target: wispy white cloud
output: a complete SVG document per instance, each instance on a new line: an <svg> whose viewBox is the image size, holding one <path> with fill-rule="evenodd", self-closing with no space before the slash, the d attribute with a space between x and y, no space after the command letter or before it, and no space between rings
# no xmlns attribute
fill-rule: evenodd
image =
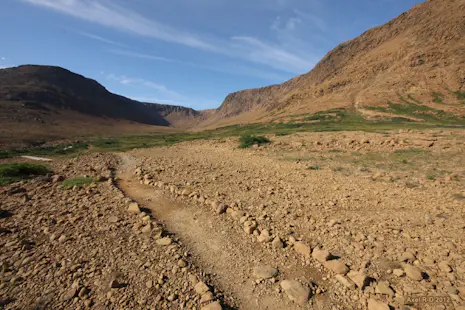
<svg viewBox="0 0 465 310"><path fill-rule="evenodd" d="M284 74L280 74L273 72L254 68L250 66L246 66L235 63L223 63L217 66L209 64L203 64L195 63L187 61L171 59L166 58L157 56L156 55L146 54L128 50L108 50L108 52L123 56L145 59L157 61L171 62L176 63L183 65L207 70L217 72L231 74L236 75L256 77L261 78L272 81L284 81L290 77Z"/></svg>
<svg viewBox="0 0 465 310"><path fill-rule="evenodd" d="M174 91L170 90L165 86L157 83L140 78L126 77L128 76L122 75L108 74L107 77L108 79L116 81L123 85L129 85L142 87L149 88L153 90L162 95L167 96L172 100L185 100L186 98L182 95Z"/></svg>
<svg viewBox="0 0 465 310"><path fill-rule="evenodd" d="M167 88L166 86L141 78L137 78L114 74L106 74L105 78L115 81L124 86L132 86L136 88L138 93L143 95L127 96L127 97L137 101L163 104L176 105L188 107L195 107L198 109L218 108L219 102L215 100L204 99L200 98L189 98L185 96ZM105 75L104 71L100 73ZM124 89L119 89L123 90L124 93Z"/></svg>
<svg viewBox="0 0 465 310"><path fill-rule="evenodd" d="M0 57L1 60L6 60L6 58L4 57Z"/></svg>
<svg viewBox="0 0 465 310"><path fill-rule="evenodd" d="M192 34L178 30L168 26L157 23L127 9L121 7L107 0L22 0L35 5L41 6L82 19L127 32L171 42L185 45L206 50L215 50L215 47Z"/></svg>
<svg viewBox="0 0 465 310"><path fill-rule="evenodd" d="M123 47L127 46L123 44L97 35L85 32L74 30L70 30L82 36L84 36L92 39L95 40L112 45L119 46L119 47Z"/></svg>
<svg viewBox="0 0 465 310"><path fill-rule="evenodd" d="M48 8L58 12L95 23L121 31L190 47L264 65L286 72L301 73L308 71L315 63L309 59L308 53L285 50L282 46L265 42L258 39L245 36L235 36L231 38L216 38L209 36L196 34L174 28L157 22L152 19L148 19L126 8L121 7L107 0L21 0L28 3ZM296 19L289 22L289 27L295 26L298 21ZM287 1L277 0L277 4L284 5Z"/></svg>
<svg viewBox="0 0 465 310"><path fill-rule="evenodd" d="M320 17L314 14L309 13L299 10L295 9L297 10L294 10L295 14L297 15L301 22L304 21L312 25L318 30L324 33L328 32L328 26L326 22Z"/></svg>
<svg viewBox="0 0 465 310"><path fill-rule="evenodd" d="M154 55L141 53L136 52L127 50L119 50L109 49L108 52L119 55L124 56L136 58L146 59L153 60L169 62L177 62L177 61L170 59Z"/></svg>
<svg viewBox="0 0 465 310"><path fill-rule="evenodd" d="M247 51L248 59L254 62L264 64L283 71L297 73L303 70L307 70L315 64L300 56L286 51L278 46L267 44L255 38L246 36L235 36L231 38L233 42L237 42L232 45L239 49L243 49Z"/></svg>

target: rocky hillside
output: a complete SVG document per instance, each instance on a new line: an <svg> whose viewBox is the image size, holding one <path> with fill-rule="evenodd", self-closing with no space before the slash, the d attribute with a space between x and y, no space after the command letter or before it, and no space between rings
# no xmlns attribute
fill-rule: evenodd
<svg viewBox="0 0 465 310"><path fill-rule="evenodd" d="M465 95L465 17L465 2L460 0L430 0L415 7L382 26L371 29L354 39L341 44L331 51L308 73L281 84L258 89L245 90L228 95L215 115L216 120L238 116L256 118L270 115L270 111L281 112L313 112L342 107L356 107L362 112L380 111L389 102L401 102L405 98L414 103L426 105L455 113L462 113Z"/></svg>
<svg viewBox="0 0 465 310"><path fill-rule="evenodd" d="M39 141L47 141L84 135L102 134L113 135L167 131L169 127L184 127L195 123L196 119L201 119L201 113L189 108L174 106L139 102L110 92L97 82L59 67L27 65L0 70L0 121L2 125L0 129L0 147Z"/></svg>
<svg viewBox="0 0 465 310"><path fill-rule="evenodd" d="M14 102L28 109L46 111L51 109L70 110L93 116L132 121L144 124L166 126L171 125L165 118L172 113L183 114L187 116L197 116L199 113L191 109L182 107L138 102L109 92L101 85L95 81L69 71L59 67L27 65L0 70L0 102Z"/></svg>

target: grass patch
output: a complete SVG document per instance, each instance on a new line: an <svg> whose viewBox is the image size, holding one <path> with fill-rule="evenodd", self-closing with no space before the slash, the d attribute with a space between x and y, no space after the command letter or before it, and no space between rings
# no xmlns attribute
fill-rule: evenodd
<svg viewBox="0 0 465 310"><path fill-rule="evenodd" d="M433 102L439 104L444 104L444 95L441 93L437 92L433 92L432 94L433 98Z"/></svg>
<svg viewBox="0 0 465 310"><path fill-rule="evenodd" d="M186 132L182 133L138 135L111 137L88 137L85 142L81 142L51 147L36 147L24 149L0 150L0 158L10 158L23 155L44 156L64 156L73 157L92 152L123 152L138 148L147 148L173 145L177 143L202 139L219 139L228 137L255 136L269 135L284 136L301 132L327 132L350 131L378 132L388 130L411 129L421 130L435 128L465 128L465 118L456 116L451 113L427 107L409 95L408 99L402 98L402 104L391 103L384 107L364 107L366 108L396 114L393 118L373 120L365 120L357 110L342 108L332 109L311 114L300 114L304 119L286 122L253 123L244 125L239 124L193 133ZM269 140L256 141L258 145L269 143ZM412 116L423 121L410 120L407 116ZM254 145L246 142L249 146Z"/></svg>
<svg viewBox="0 0 465 310"><path fill-rule="evenodd" d="M74 186L81 187L85 185L91 184L94 181L93 178L89 177L77 177L75 178L69 179L62 182L63 187L66 189L73 188Z"/></svg>
<svg viewBox="0 0 465 310"><path fill-rule="evenodd" d="M6 150L0 150L0 159L6 158L10 158L24 155L37 156L49 156L68 155L85 150L89 147L88 143L82 142L75 142L77 143L48 147L37 147L20 149Z"/></svg>
<svg viewBox="0 0 465 310"><path fill-rule="evenodd" d="M254 145L258 145L258 146L270 143L271 141L267 138L263 136L248 135L244 135L239 138L239 144L240 142L239 148L248 148Z"/></svg>
<svg viewBox="0 0 465 310"><path fill-rule="evenodd" d="M465 126L465 118L457 116L452 113L430 107L424 104L409 94L406 98L400 95L399 96L401 103L397 103L390 101L387 102L387 107L378 106L364 107L366 109L387 113L396 114L397 116L391 119L391 123L405 124L408 123L419 123L416 121L412 121L406 117L412 117L414 118L436 126L456 126L458 125ZM433 102L441 104L444 104L444 95L437 92L432 93L434 98Z"/></svg>
<svg viewBox="0 0 465 310"><path fill-rule="evenodd" d="M408 94L407 97L409 99L417 104L424 104L415 98L410 94Z"/></svg>
<svg viewBox="0 0 465 310"><path fill-rule="evenodd" d="M312 166L308 169L312 170L315 170L316 171L321 169L320 166L315 165L313 166Z"/></svg>
<svg viewBox="0 0 465 310"><path fill-rule="evenodd" d="M389 112L387 108L386 107L376 106L364 106L363 108L368 110L379 111L377 112L382 112L386 113Z"/></svg>
<svg viewBox="0 0 465 310"><path fill-rule="evenodd" d="M10 164L4 164L0 165L0 186L6 186L6 185L36 176L45 175L51 172L48 168L42 165L27 163L14 163Z"/></svg>
<svg viewBox="0 0 465 310"><path fill-rule="evenodd" d="M395 150L394 153L397 154L409 154L426 153L430 153L430 151L428 150L420 149L410 148L408 149L403 149Z"/></svg>

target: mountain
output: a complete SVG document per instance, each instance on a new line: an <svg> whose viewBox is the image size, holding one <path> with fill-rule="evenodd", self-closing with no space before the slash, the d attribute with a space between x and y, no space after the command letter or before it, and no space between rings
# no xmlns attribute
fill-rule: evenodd
<svg viewBox="0 0 465 310"><path fill-rule="evenodd" d="M202 113L189 108L184 107L138 102L110 92L97 82L59 67L29 65L0 70L0 120L2 124L0 131L0 144L11 142L12 132L17 133L14 138L20 141L46 140L66 137L78 134L108 134L135 133L149 131L166 131L175 124L181 127L202 118Z"/></svg>
<svg viewBox="0 0 465 310"><path fill-rule="evenodd" d="M430 0L416 6L386 24L369 30L356 38L341 44L331 51L308 73L292 79L282 84L236 92L227 96L223 103L205 125L247 122L261 120L269 120L281 116L298 113L312 113L339 108L354 109L366 117L396 113L401 109L390 109L404 103L416 105L421 104L436 110L464 115L465 81L465 14L465 0ZM403 115L408 118L413 116Z"/></svg>

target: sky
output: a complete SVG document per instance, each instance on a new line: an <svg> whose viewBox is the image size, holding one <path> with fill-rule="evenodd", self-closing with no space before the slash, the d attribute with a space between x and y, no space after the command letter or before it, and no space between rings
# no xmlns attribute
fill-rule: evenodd
<svg viewBox="0 0 465 310"><path fill-rule="evenodd" d="M0 14L0 25L2 41L0 48L0 68L28 64L53 65L62 67L96 80L111 91L140 101L179 105L200 109L217 108L229 92L281 83L293 77L310 71L325 54L342 42L356 37L371 28L385 23L422 1L414 0L211 0L2 0Z"/></svg>

